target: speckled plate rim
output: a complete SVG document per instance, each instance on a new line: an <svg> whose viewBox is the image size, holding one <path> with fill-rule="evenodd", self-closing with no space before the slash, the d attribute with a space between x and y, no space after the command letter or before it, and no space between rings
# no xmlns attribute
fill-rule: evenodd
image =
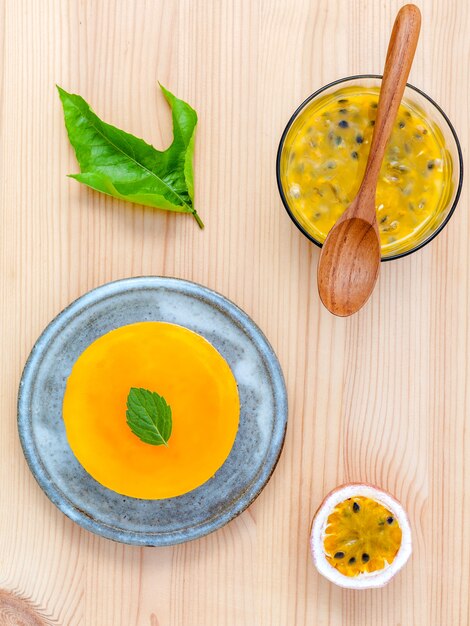
<svg viewBox="0 0 470 626"><path fill-rule="evenodd" d="M25 458L32 473L41 488L55 506L68 517L85 529L108 539L131 545L144 546L169 546L201 538L219 529L239 515L257 498L271 477L278 462L284 445L288 416L287 393L283 375L277 356L264 334L250 317L236 305L224 296L195 282L173 277L149 276L139 276L108 282L89 291L75 300L58 314L46 327L35 343L25 365L20 382L17 407L19 437ZM133 289L153 289L158 288L175 288L180 293L194 296L202 294L208 303L230 316L250 338L256 346L271 374L273 392L278 410L270 440L270 445L263 464L256 477L238 499L217 515L182 531L148 533L124 530L116 526L97 521L75 505L51 479L37 450L32 431L32 416L29 409L35 374L50 343L83 309L94 303Z"/></svg>

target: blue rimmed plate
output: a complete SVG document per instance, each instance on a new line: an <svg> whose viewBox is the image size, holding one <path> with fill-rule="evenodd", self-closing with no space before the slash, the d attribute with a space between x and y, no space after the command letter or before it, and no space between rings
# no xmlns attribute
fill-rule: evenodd
<svg viewBox="0 0 470 626"><path fill-rule="evenodd" d="M278 360L267 340L251 319L233 303L210 289L181 279L158 277L136 277L105 284L77 299L51 322L37 341L26 364L20 384L18 403L18 429L25 457L34 476L50 500L64 513L84 528L107 538L134 545L165 546L199 538L221 527L239 514L257 497L272 475L283 446L287 421L287 399L285 386ZM228 459L213 478L198 488L182 496L163 500L144 500L121 496L98 483L78 463L67 442L62 416L62 403L67 379L78 356L98 337L118 327L141 321L166 321L186 327L205 337L226 359L237 381L240 399L240 425L234 445Z"/></svg>

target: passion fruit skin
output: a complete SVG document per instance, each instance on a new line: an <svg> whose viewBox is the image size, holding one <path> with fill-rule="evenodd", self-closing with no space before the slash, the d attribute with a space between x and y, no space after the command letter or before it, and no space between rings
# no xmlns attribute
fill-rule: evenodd
<svg viewBox="0 0 470 626"><path fill-rule="evenodd" d="M310 547L314 564L318 572L330 581L341 587L351 589L363 589L380 588L386 585L402 568L411 556L412 550L411 528L407 514L400 502L391 494L380 487L367 483L354 482L340 485L327 494L314 514L310 528ZM393 562L386 568L377 572L367 573L352 577L343 574L330 565L325 556L323 540L323 524L318 526L319 515L326 509L325 520L336 505L335 498L341 491L339 502L355 496L364 496L378 501L390 510L396 518L402 530L402 542L399 550ZM330 501L335 504L329 505Z"/></svg>

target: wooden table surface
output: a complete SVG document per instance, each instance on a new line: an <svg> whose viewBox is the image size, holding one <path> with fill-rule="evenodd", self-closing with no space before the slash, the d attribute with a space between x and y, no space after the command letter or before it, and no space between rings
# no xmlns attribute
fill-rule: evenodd
<svg viewBox="0 0 470 626"><path fill-rule="evenodd" d="M334 319L319 304L316 283L317 249L299 233L282 207L275 183L275 157L279 137L291 113L308 94L329 81L354 73L380 72L393 19L402 2L371 0L102 0L3 0L1 22L1 193L0 264L1 275L0 576L0 624L58 624L62 626L451 626L469 624L470 542L470 399L469 198L466 186L454 217L439 238L417 254L382 266L380 282L367 308L349 320ZM38 487L23 458L16 429L16 401L19 378L30 348L46 324L73 299L105 281L142 274L176 276L197 281L228 296L247 312L264 331L277 352L286 377L290 406L286 446L273 478L251 508L220 531L194 543L163 549L127 547L84 532L55 508ZM157 79L196 108L199 115L195 160L196 201L207 228L201 232L191 217L166 214L106 198L65 177L78 168L67 138L55 83L86 98L102 118L164 148L171 139L170 113L157 87ZM385 589L362 592L343 591L321 578L311 564L307 541L311 517L326 492L344 481L369 481L392 491L407 507L413 528L414 554L405 569ZM410 80L440 102L454 123L467 157L469 134L470 7L466 0L419 0L423 15L422 33Z"/></svg>

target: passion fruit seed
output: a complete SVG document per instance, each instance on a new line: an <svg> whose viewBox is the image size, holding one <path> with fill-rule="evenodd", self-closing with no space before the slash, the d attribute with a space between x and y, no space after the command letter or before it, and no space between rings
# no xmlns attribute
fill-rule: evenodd
<svg viewBox="0 0 470 626"><path fill-rule="evenodd" d="M356 560L356 558L355 557L351 557L348 562L349 565L351 565L355 564Z"/></svg>
<svg viewBox="0 0 470 626"><path fill-rule="evenodd" d="M386 522L390 525L393 523L394 519L392 516L389 516L386 521L388 521Z"/></svg>
<svg viewBox="0 0 470 626"><path fill-rule="evenodd" d="M363 563L367 563L370 559L370 557L367 553L363 553L362 556L362 561Z"/></svg>
<svg viewBox="0 0 470 626"><path fill-rule="evenodd" d="M360 505L356 502L354 502L352 507L354 512L358 512L360 509Z"/></svg>
<svg viewBox="0 0 470 626"><path fill-rule="evenodd" d="M340 551L339 551L335 553L334 558L336 559L340 559L344 558L345 554L344 552Z"/></svg>

